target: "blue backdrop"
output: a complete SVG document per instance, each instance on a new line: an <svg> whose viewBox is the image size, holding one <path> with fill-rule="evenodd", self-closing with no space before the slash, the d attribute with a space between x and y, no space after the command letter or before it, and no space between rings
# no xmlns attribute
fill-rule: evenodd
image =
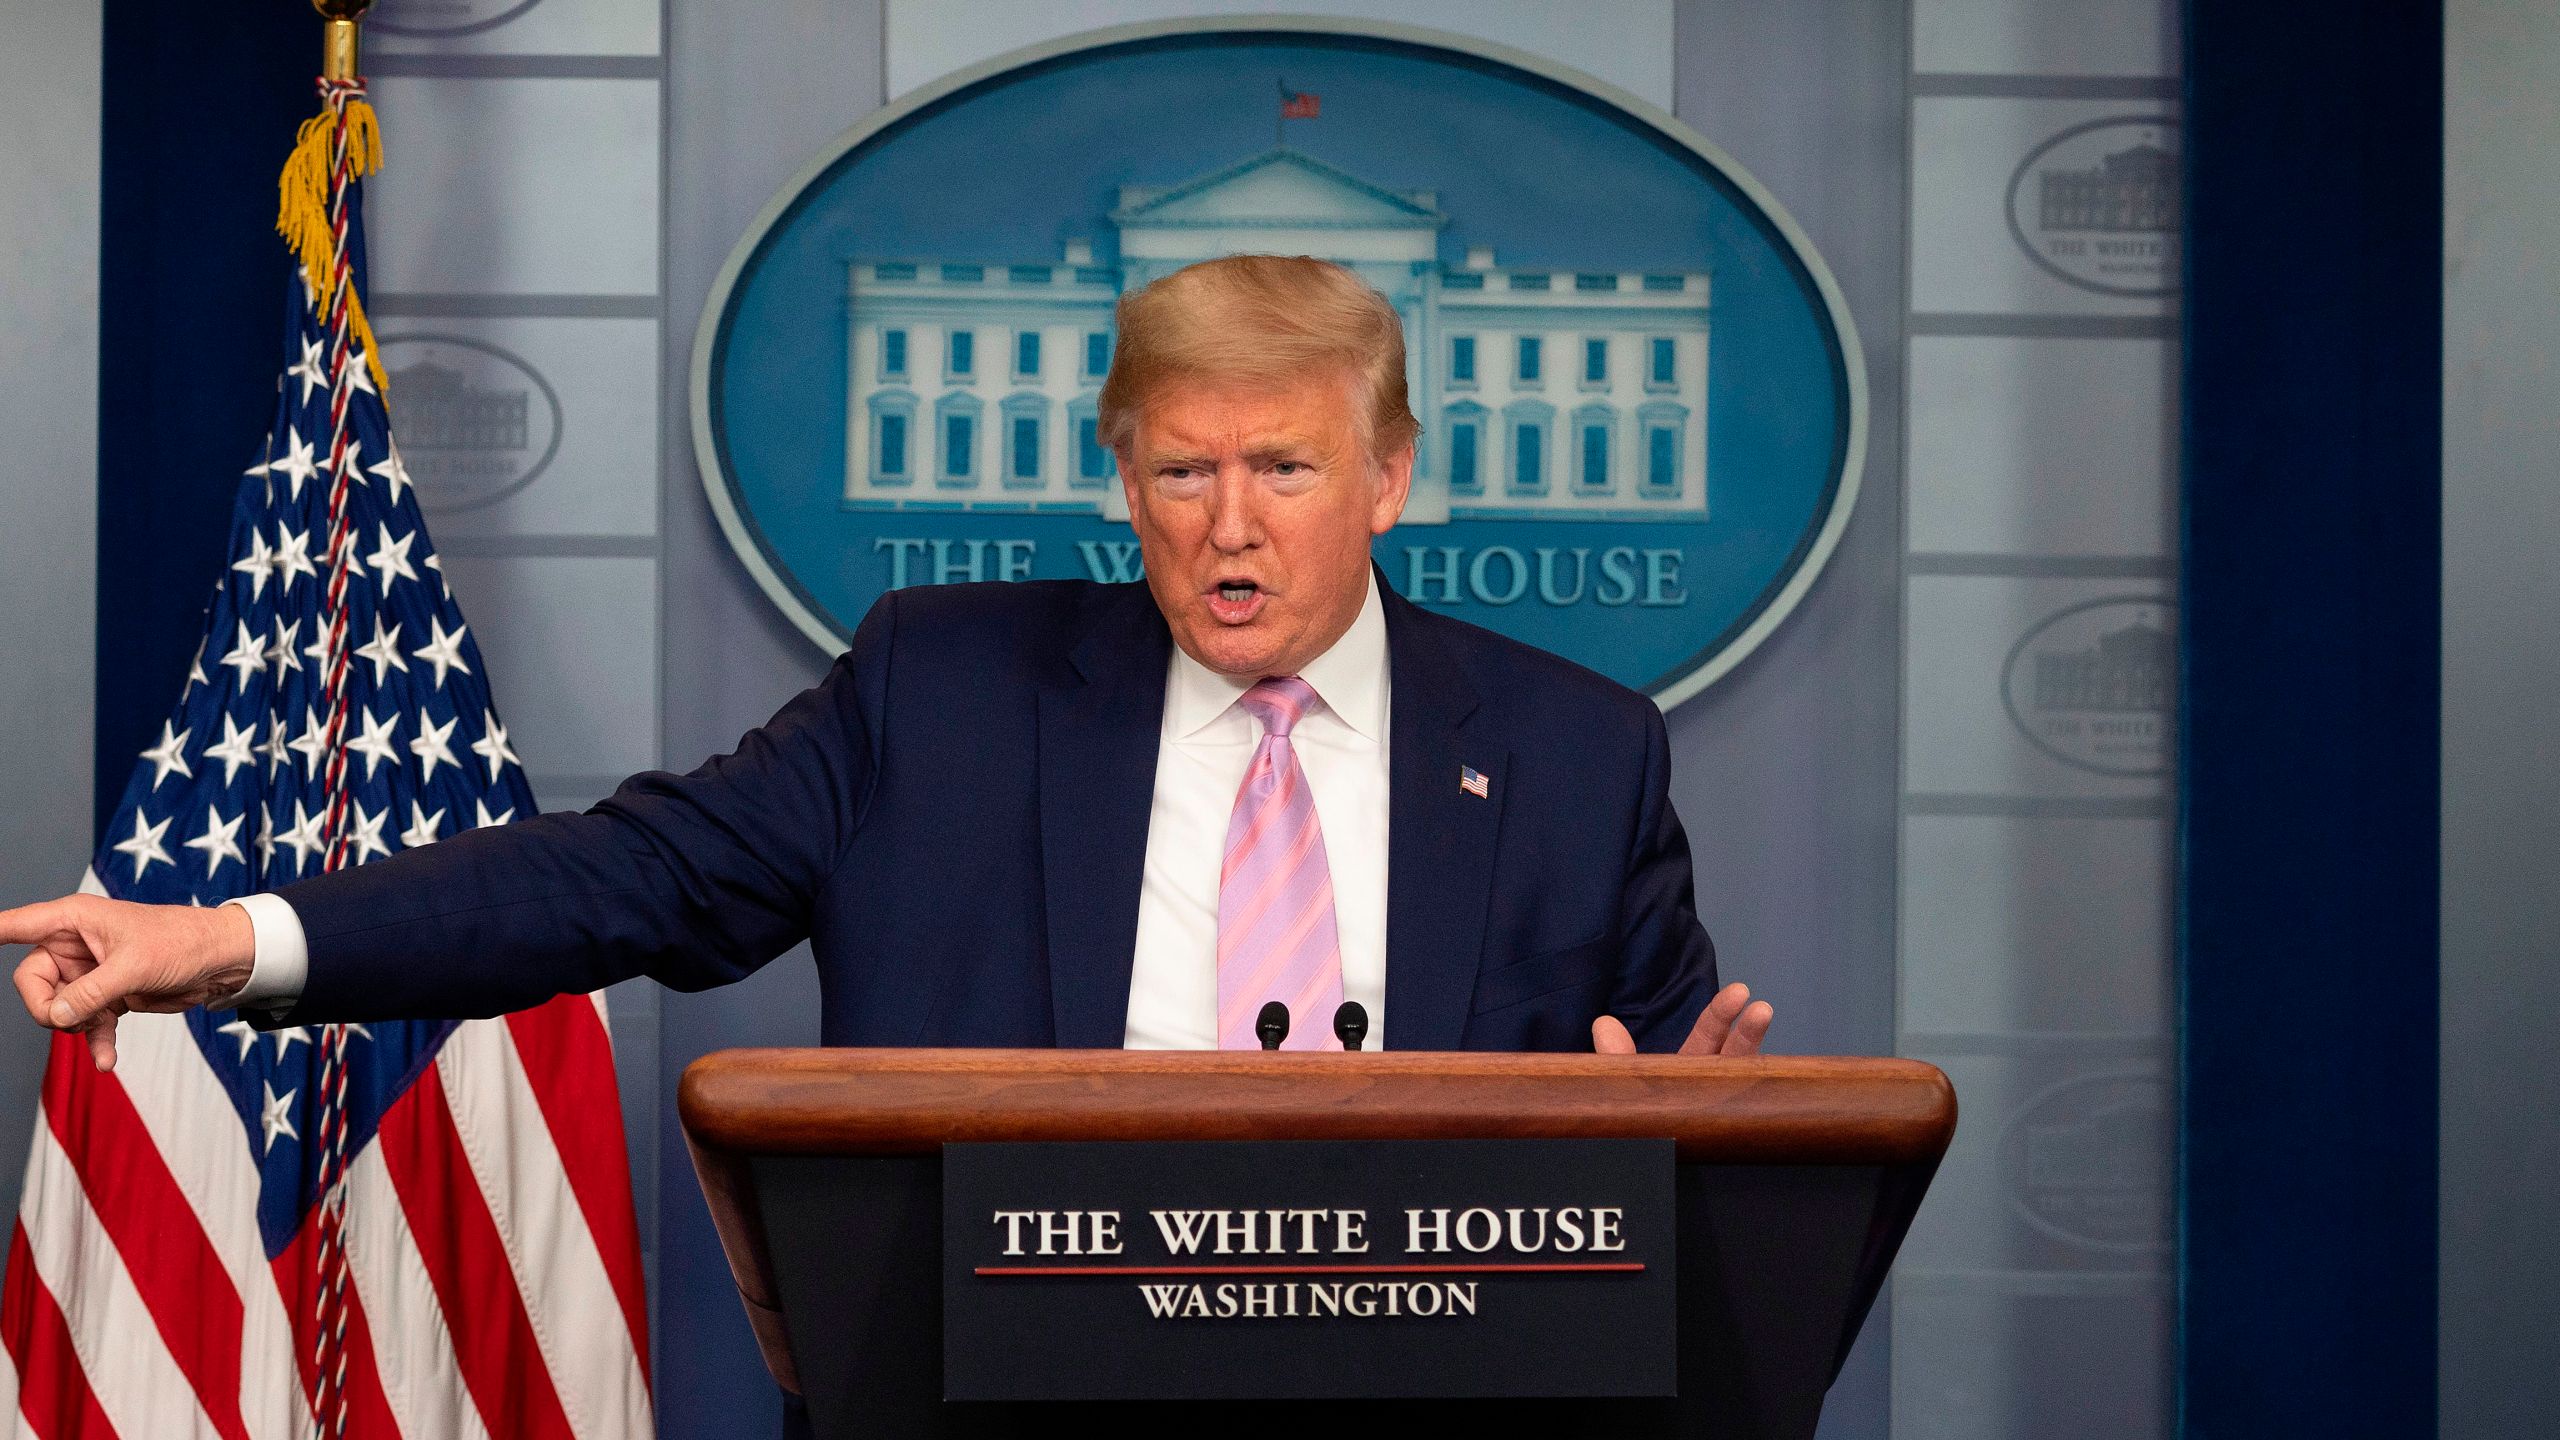
<svg viewBox="0 0 2560 1440"><path fill-rule="evenodd" d="M2442 89L2442 14L2431 0L2364 0L2323 8L2314 24L2263 7L2190 4L2187 15L2188 162L2184 550L2182 1416L2189 1435L2432 1435L2436 1423Z"/></svg>

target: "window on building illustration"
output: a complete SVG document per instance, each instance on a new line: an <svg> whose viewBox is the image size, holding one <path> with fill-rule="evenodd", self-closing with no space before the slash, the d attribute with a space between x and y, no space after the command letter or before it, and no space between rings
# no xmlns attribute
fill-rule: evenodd
<svg viewBox="0 0 2560 1440"><path fill-rule="evenodd" d="M1578 482L1581 488L1594 491L1607 489L1609 485L1609 430L1604 424L1584 424L1581 433L1581 470Z"/></svg>
<svg viewBox="0 0 2560 1440"><path fill-rule="evenodd" d="M1539 337L1521 337L1518 341L1517 364L1517 378L1523 382L1535 382L1541 378L1542 342Z"/></svg>
<svg viewBox="0 0 2560 1440"><path fill-rule="evenodd" d="M1481 491L1478 457L1479 427L1473 423L1464 422L1451 425L1448 436L1449 464L1449 484L1452 492L1473 494Z"/></svg>
<svg viewBox="0 0 2560 1440"><path fill-rule="evenodd" d="M1583 380L1587 383L1597 384L1605 383L1608 377L1608 343L1606 339L1586 339L1584 346Z"/></svg>
<svg viewBox="0 0 2560 1440"><path fill-rule="evenodd" d="M1543 459L1543 426L1524 422L1514 429L1514 470L1511 488L1524 493L1538 493L1544 490Z"/></svg>
<svg viewBox="0 0 2560 1440"><path fill-rule="evenodd" d="M908 472L908 416L892 413L879 416L877 446L877 468L882 478L904 478Z"/></svg>
<svg viewBox="0 0 2560 1440"><path fill-rule="evenodd" d="M974 373L974 333L966 330L955 330L950 335L948 345L948 371L955 376L968 376Z"/></svg>
<svg viewBox="0 0 2560 1440"><path fill-rule="evenodd" d="M1011 477L1017 480L1035 480L1039 478L1040 442L1040 420L1031 416L1016 416L1011 422Z"/></svg>
<svg viewBox="0 0 2560 1440"><path fill-rule="evenodd" d="M1038 331L1023 331L1017 335L1015 358L1015 374L1022 377L1035 377L1039 374L1041 359L1041 337Z"/></svg>
<svg viewBox="0 0 2560 1440"><path fill-rule="evenodd" d="M1649 384L1658 387L1672 387L1676 382L1676 363L1674 341L1666 337L1657 337L1650 340Z"/></svg>
<svg viewBox="0 0 2560 1440"><path fill-rule="evenodd" d="M1476 380L1476 342L1473 336L1458 336L1452 338L1449 370L1449 377L1453 382L1472 383Z"/></svg>
<svg viewBox="0 0 2560 1440"><path fill-rule="evenodd" d="M1085 337L1083 374L1088 377L1099 377L1107 372L1111 354L1110 337L1107 331L1088 332Z"/></svg>
<svg viewBox="0 0 2560 1440"><path fill-rule="evenodd" d="M964 479L973 475L972 448L974 437L974 418L965 414L951 414L944 418L944 475L956 479Z"/></svg>
<svg viewBox="0 0 2560 1440"><path fill-rule="evenodd" d="M1076 425L1078 460L1078 479L1097 482L1108 478L1111 466L1111 455L1099 440L1098 420L1093 414L1078 417Z"/></svg>
<svg viewBox="0 0 2560 1440"><path fill-rule="evenodd" d="M1648 428L1646 482L1648 489L1659 492L1675 492L1679 484L1678 461L1678 431L1664 424Z"/></svg>
<svg viewBox="0 0 2560 1440"><path fill-rule="evenodd" d="M903 377L907 370L907 332L902 329L890 329L882 331L881 342L881 372L886 377Z"/></svg>

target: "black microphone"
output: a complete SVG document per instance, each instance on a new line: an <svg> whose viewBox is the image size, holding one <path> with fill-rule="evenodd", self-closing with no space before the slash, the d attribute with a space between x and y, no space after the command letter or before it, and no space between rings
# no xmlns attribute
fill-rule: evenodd
<svg viewBox="0 0 2560 1440"><path fill-rule="evenodd" d="M1292 1024L1289 1012L1284 1003L1275 1000L1266 1003L1259 1011L1256 1023L1256 1032L1264 1051L1278 1051L1289 1033Z"/></svg>
<svg viewBox="0 0 2560 1440"><path fill-rule="evenodd" d="M1334 1032L1347 1053L1360 1051L1368 1029L1368 1017L1364 1007L1355 1001L1345 1001L1335 1012L1333 1023Z"/></svg>

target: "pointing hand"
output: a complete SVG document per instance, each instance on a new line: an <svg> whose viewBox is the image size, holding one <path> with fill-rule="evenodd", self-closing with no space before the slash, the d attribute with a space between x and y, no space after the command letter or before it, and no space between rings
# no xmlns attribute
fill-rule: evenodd
<svg viewBox="0 0 2560 1440"><path fill-rule="evenodd" d="M202 907L138 904L83 894L0 912L0 942L33 946L14 972L16 987L32 1019L53 1029L85 1032L96 1068L106 1071L114 1067L116 1018L131 1011L173 1013L235 993L247 982L254 962L254 930L246 913L236 906Z"/></svg>

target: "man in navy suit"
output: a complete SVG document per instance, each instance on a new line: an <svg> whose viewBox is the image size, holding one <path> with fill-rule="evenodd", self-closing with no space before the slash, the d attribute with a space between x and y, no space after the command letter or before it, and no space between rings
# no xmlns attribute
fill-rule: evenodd
<svg viewBox="0 0 2560 1440"><path fill-rule="evenodd" d="M39 1023L86 1031L100 1065L112 1065L116 1014L233 1005L285 1024L496 1014L644 974L683 990L729 983L807 938L822 974L824 1042L848 1045L1205 1047L1254 1043L1250 1020L1272 998L1292 1005L1291 1048L1334 1048L1334 1006L1357 1001L1393 1049L1757 1052L1772 1015L1739 984L1718 990L1714 951L1694 912L1690 855L1669 801L1665 727L1648 699L1558 658L1404 602L1377 575L1368 550L1402 513L1415 456L1401 330L1387 302L1342 268L1307 259L1236 257L1191 267L1125 297L1101 414L1143 550L1144 584L1044 582L903 589L881 599L828 676L726 754L688 775L642 774L592 810L485 829L206 911L75 896L0 914L0 940L35 945L14 978Z"/></svg>

